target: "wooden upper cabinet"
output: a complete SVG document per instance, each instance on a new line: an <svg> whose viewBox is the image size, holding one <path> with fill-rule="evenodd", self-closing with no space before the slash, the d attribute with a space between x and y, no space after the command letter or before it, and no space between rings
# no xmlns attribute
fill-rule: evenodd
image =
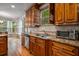
<svg viewBox="0 0 79 59"><path fill-rule="evenodd" d="M55 24L58 25L65 23L64 22L64 12L65 8L64 10L64 4L62 3L58 3L56 4L55 5Z"/></svg>
<svg viewBox="0 0 79 59"><path fill-rule="evenodd" d="M38 23L39 19L39 8L37 4L36 3L33 7L32 5L32 19L33 25Z"/></svg>
<svg viewBox="0 0 79 59"><path fill-rule="evenodd" d="M26 10L25 22L25 27L30 26L31 22L30 11L29 9L27 12Z"/></svg>
<svg viewBox="0 0 79 59"><path fill-rule="evenodd" d="M79 21L78 16L78 4L74 3L60 3L58 4L59 3L55 4L55 24L58 25L65 25L74 24L78 24Z"/></svg>
<svg viewBox="0 0 79 59"><path fill-rule="evenodd" d="M38 4L34 4L33 6L26 11L25 24L27 24L28 27L33 27L34 25L39 23L39 5Z"/></svg>
<svg viewBox="0 0 79 59"><path fill-rule="evenodd" d="M65 5L65 23L74 23L78 21L77 16L77 12L78 8L77 10L77 4L73 3L68 3L66 4Z"/></svg>

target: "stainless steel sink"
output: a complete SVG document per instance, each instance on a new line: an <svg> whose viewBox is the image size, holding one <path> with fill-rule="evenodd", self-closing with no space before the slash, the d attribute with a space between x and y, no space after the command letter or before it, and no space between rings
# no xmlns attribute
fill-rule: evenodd
<svg viewBox="0 0 79 59"><path fill-rule="evenodd" d="M36 36L46 39L50 38L49 37L49 35L45 34L36 34Z"/></svg>

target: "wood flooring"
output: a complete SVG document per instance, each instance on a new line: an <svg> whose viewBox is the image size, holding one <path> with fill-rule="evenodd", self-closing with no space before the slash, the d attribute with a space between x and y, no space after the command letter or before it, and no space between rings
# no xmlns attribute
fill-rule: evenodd
<svg viewBox="0 0 79 59"><path fill-rule="evenodd" d="M32 56L34 55L30 54L29 50L27 48L23 47L21 47L18 52L17 55L18 56Z"/></svg>
<svg viewBox="0 0 79 59"><path fill-rule="evenodd" d="M30 54L29 50L21 45L21 39L19 38L13 37L9 37L8 40L8 56L32 56L32 54Z"/></svg>

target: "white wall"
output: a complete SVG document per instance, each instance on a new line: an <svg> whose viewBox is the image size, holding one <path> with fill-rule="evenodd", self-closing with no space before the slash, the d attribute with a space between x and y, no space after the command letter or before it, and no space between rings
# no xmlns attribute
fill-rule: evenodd
<svg viewBox="0 0 79 59"><path fill-rule="evenodd" d="M18 34L22 35L20 34L23 33L24 33L24 18L22 17L20 17L17 22L18 23L17 27L18 25L18 30L17 28Z"/></svg>

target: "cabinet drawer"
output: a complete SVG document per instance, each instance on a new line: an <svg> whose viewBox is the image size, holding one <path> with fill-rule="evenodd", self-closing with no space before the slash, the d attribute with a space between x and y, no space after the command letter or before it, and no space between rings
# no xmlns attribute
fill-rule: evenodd
<svg viewBox="0 0 79 59"><path fill-rule="evenodd" d="M61 51L64 56L65 54L68 55L74 56L78 55L78 48L64 44L56 42L53 42L52 45L52 50L55 49L59 51L61 54Z"/></svg>
<svg viewBox="0 0 79 59"><path fill-rule="evenodd" d="M57 51L59 50L53 49L52 53L53 51L53 54L51 55L56 56L64 56L62 54Z"/></svg>
<svg viewBox="0 0 79 59"><path fill-rule="evenodd" d="M53 48L53 55L60 56L74 56L74 54L67 53L62 50L64 49L59 49L61 48L57 49Z"/></svg>
<svg viewBox="0 0 79 59"><path fill-rule="evenodd" d="M56 42L53 42L53 45L58 47L61 48L65 49L69 51L74 52L75 49L76 51L76 48L75 47L64 44Z"/></svg>
<svg viewBox="0 0 79 59"><path fill-rule="evenodd" d="M69 51L65 49L54 46L53 45L52 50L57 50L58 52L65 56L65 55L70 56L68 55L75 56L76 54L76 53ZM53 52L54 52L55 51L53 51ZM76 51L75 50L75 52L76 52ZM62 52L63 53L61 53L61 52Z"/></svg>

